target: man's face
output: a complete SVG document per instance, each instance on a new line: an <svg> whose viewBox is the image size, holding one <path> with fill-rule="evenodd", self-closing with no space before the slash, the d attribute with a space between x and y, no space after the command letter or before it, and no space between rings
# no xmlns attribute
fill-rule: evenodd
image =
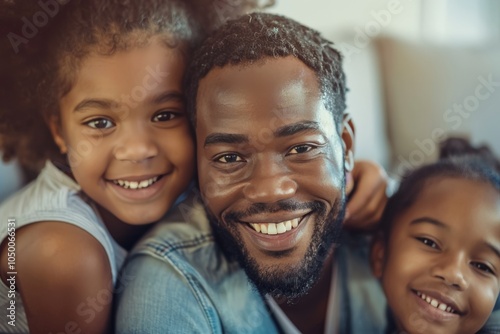
<svg viewBox="0 0 500 334"><path fill-rule="evenodd" d="M344 189L344 159L341 139L331 112L325 109L316 73L292 56L278 59L268 58L255 64L215 68L200 82L197 98L197 153L200 188L214 232L225 251L238 260L261 291L295 297L305 293L316 279L326 257L331 251L343 218L345 200ZM351 149L353 139L346 130L342 134L347 149Z"/></svg>

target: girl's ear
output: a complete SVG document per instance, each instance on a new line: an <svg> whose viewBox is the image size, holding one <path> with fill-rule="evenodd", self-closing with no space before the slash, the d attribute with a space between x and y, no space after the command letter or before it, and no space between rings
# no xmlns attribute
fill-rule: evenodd
<svg viewBox="0 0 500 334"><path fill-rule="evenodd" d="M47 121L49 127L53 138L55 143L59 147L61 154L66 154L68 151L65 140L64 139L61 133L60 121L58 117L54 116L50 116Z"/></svg>
<svg viewBox="0 0 500 334"><path fill-rule="evenodd" d="M377 234L373 239L371 246L370 261L372 272L377 279L381 279L382 277L384 267L385 249L385 243L381 235Z"/></svg>

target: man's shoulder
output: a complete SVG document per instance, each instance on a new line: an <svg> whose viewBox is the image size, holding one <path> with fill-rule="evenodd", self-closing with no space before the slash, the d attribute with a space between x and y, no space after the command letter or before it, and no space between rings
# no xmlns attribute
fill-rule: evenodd
<svg viewBox="0 0 500 334"><path fill-rule="evenodd" d="M500 333L500 309L495 309L491 314L483 328L480 330L478 334L485 334Z"/></svg>
<svg viewBox="0 0 500 334"><path fill-rule="evenodd" d="M131 254L154 252L161 256L165 256L171 253L194 251L199 248L212 247L214 243L212 231L199 196L197 192L191 191L189 195L180 203L174 208L159 222L139 241L131 252Z"/></svg>
<svg viewBox="0 0 500 334"><path fill-rule="evenodd" d="M386 300L381 286L377 278L372 274L369 258L369 252L371 240L370 236L347 232L343 234L342 243L338 250L337 259L340 272L342 291L345 291L343 296L348 302L349 307L348 326L350 333L360 333L364 332L377 333L383 333L387 327Z"/></svg>
<svg viewBox="0 0 500 334"><path fill-rule="evenodd" d="M160 222L155 225L138 243L130 253L129 258L139 255L145 255L154 257L176 272L181 272L185 275L196 276L207 281L224 279L224 277L236 271L241 270L237 264L229 261L215 241L209 222L199 196L197 192L193 191Z"/></svg>

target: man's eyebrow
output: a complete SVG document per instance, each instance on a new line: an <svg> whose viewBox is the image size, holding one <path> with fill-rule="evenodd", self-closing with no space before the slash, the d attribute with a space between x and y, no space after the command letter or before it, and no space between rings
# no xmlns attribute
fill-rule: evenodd
<svg viewBox="0 0 500 334"><path fill-rule="evenodd" d="M433 225L437 226L441 228L449 229L449 226L446 224L436 219L428 217L422 217L411 221L410 224L411 225L425 223L429 223Z"/></svg>
<svg viewBox="0 0 500 334"><path fill-rule="evenodd" d="M320 127L318 123L313 121L303 121L305 122L300 122L283 126L274 131L274 136L278 138L280 137L284 137L294 135L301 132L315 131L319 131Z"/></svg>
<svg viewBox="0 0 500 334"><path fill-rule="evenodd" d="M248 136L244 135L237 134L221 133L214 133L207 136L204 143L204 147L209 146L207 145L222 144L238 144L246 143L250 142Z"/></svg>
<svg viewBox="0 0 500 334"><path fill-rule="evenodd" d="M111 109L118 106L119 105L116 101L109 99L98 99L93 98L89 99L85 99L78 103L76 107L74 108L74 112L81 112L85 109L95 108L96 109Z"/></svg>

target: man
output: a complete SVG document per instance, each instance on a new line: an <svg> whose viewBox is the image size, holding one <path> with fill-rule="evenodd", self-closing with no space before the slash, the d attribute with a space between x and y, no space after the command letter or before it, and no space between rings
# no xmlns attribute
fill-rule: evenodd
<svg viewBox="0 0 500 334"><path fill-rule="evenodd" d="M134 283L124 291L119 302L117 328L120 333L159 332L169 330L173 332L274 332L276 323L284 332L322 333L382 333L385 327L385 307L383 295L377 283L370 275L365 245L356 239L345 239L337 249L346 204L345 175L353 169L354 126L348 115L344 115L346 87L339 53L316 32L288 19L268 14L252 14L227 24L205 42L195 56L189 72L188 101L197 139L199 184L201 199L191 198L184 202L168 220L190 223L172 223L160 225L135 250L126 271L129 275L150 278L147 283ZM258 294L247 282L247 276L265 298L272 314L271 318Z"/></svg>

